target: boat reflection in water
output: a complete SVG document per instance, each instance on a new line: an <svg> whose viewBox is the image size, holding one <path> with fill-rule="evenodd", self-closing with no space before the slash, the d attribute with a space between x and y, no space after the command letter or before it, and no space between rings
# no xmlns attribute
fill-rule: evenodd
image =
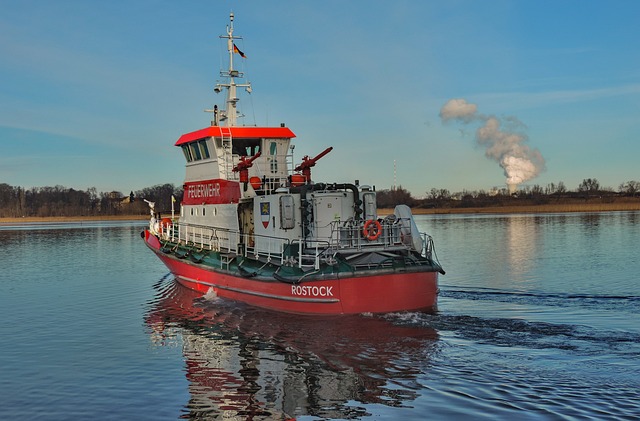
<svg viewBox="0 0 640 421"><path fill-rule="evenodd" d="M145 318L153 341L159 346L181 343L185 360L190 397L184 418L266 419L285 419L301 415L310 415L325 418L352 418L367 415L367 409L359 404L380 404L390 406L408 406L417 397L415 380L428 364L437 343L437 333L431 328L397 326L385 319L365 316L313 317L272 312L198 293L183 287L171 280L162 280L156 285L157 293Z"/></svg>

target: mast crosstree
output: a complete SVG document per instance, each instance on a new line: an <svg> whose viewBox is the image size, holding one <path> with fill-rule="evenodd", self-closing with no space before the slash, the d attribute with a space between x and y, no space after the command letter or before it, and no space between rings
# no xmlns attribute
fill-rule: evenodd
<svg viewBox="0 0 640 421"><path fill-rule="evenodd" d="M242 37L233 35L234 29L233 24L234 18L234 14L230 12L230 23L227 27L227 35L221 35L220 38L227 39L227 47L229 58L228 62L229 66L227 70L222 70L219 75L228 81L225 83L217 83L213 92L220 93L223 89L227 89L226 108L218 111L214 110L214 117L213 121L214 125L221 125L222 122L227 127L237 126L238 112L237 107L239 100L237 93L237 88L245 88L247 93L252 93L251 83L236 83L236 79L240 79L244 78L244 73L234 68L234 55L237 48L233 40L242 39Z"/></svg>

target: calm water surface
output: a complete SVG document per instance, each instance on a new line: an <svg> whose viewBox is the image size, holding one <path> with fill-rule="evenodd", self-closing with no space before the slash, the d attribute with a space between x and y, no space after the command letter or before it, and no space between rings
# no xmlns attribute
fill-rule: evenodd
<svg viewBox="0 0 640 421"><path fill-rule="evenodd" d="M438 313L402 313L379 316L316 318L279 314L192 293L177 285L159 260L141 243L142 222L0 226L0 419L136 419L368 419L638 419L640 411L640 212L615 213L475 216L419 216L417 225L435 238L438 255L448 274L442 277Z"/></svg>

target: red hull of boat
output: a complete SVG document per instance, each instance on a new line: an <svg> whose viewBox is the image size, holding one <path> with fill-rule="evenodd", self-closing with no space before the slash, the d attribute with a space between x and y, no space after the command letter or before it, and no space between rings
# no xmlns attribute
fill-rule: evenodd
<svg viewBox="0 0 640 421"><path fill-rule="evenodd" d="M339 314L384 313L400 311L434 310L437 302L437 272L400 272L322 280L309 281L294 285L275 280L265 280L236 276L228 272L221 271L164 253L160 249L160 244L157 238L145 231L145 242L184 286L206 294L212 288L218 296L273 310L304 314Z"/></svg>

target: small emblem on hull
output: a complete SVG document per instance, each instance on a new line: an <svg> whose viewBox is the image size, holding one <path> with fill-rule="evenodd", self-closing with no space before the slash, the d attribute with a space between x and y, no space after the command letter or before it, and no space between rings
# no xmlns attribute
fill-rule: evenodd
<svg viewBox="0 0 640 421"><path fill-rule="evenodd" d="M270 218L270 203L268 202L264 202L266 203L261 203L260 207L261 219L264 228L266 228L269 226Z"/></svg>

